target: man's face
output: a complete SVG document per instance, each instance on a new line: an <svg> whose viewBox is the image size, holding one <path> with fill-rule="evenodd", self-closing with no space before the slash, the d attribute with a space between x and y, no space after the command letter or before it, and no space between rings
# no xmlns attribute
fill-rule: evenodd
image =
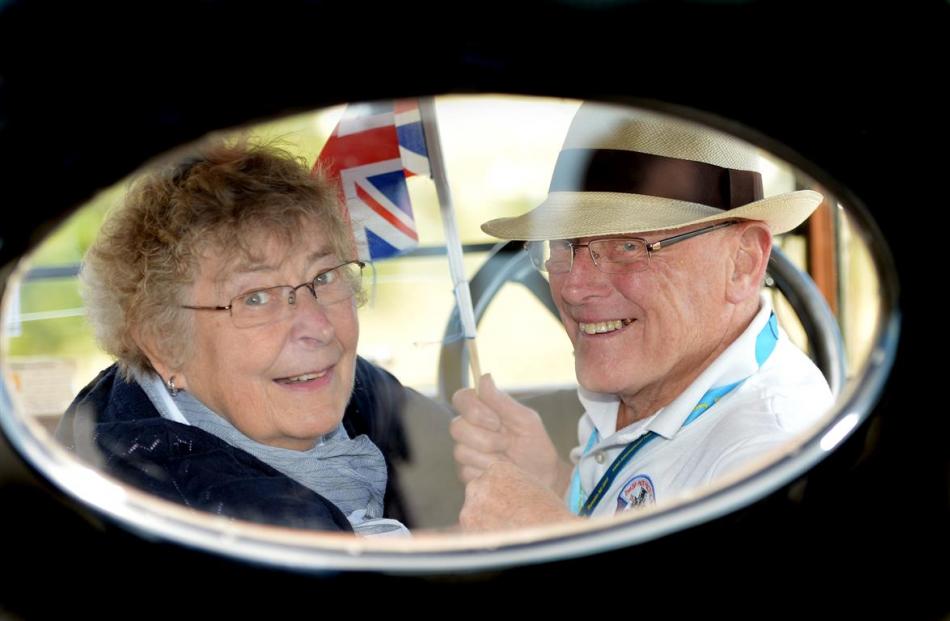
<svg viewBox="0 0 950 621"><path fill-rule="evenodd" d="M648 395L652 400L661 395L670 399L683 390L723 347L732 307L725 299L728 274L728 228L694 238L656 252L641 272L614 274L602 273L593 263L587 248L577 248L571 272L550 275L551 291L567 333L574 346L577 380L585 388L596 392L627 396ZM696 228L692 227L679 230L635 235L651 242ZM575 240L584 243L595 238Z"/></svg>

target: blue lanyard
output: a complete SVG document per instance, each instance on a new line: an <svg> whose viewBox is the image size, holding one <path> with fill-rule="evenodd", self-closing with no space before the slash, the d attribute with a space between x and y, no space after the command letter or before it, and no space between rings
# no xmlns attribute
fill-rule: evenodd
<svg viewBox="0 0 950 621"><path fill-rule="evenodd" d="M657 437L657 433L650 431L627 445L610 465L583 504L581 498L585 495L580 481L579 464L574 470L571 483L569 502L571 510L579 516L590 516L598 504L627 464L637 452ZM767 323L757 336L755 354L759 368L771 354L778 342L778 328L776 316L772 313ZM684 422L681 428L685 428L713 406L726 395L746 381L747 377L732 384L711 389L704 394ZM586 456L598 441L599 435L595 428L582 454Z"/></svg>

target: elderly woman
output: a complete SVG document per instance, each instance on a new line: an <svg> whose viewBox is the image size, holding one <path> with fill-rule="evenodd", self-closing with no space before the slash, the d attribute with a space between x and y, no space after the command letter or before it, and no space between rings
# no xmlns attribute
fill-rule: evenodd
<svg viewBox="0 0 950 621"><path fill-rule="evenodd" d="M404 453L397 413L405 395L395 378L356 356L359 326L355 307L361 299L361 263L358 259L334 187L292 155L274 147L217 143L179 165L147 175L132 187L123 206L109 216L85 259L82 275L88 314L100 345L118 360L78 395L57 431L68 447L119 479L161 497L216 514L273 524L375 535L407 531L397 520L382 518L388 471L382 452L366 435L349 436L364 431Z"/></svg>

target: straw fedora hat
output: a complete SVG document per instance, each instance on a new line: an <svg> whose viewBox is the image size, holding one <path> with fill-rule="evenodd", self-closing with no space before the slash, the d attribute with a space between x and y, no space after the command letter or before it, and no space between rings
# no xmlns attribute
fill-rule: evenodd
<svg viewBox="0 0 950 621"><path fill-rule="evenodd" d="M763 160L752 145L706 127L654 113L600 104L584 103L576 113L556 163L547 199L539 207L519 216L492 220L482 225L482 231L502 239L529 240L562 239L666 230L733 219L766 221L774 235L786 232L801 224L823 200L821 194L806 189L763 198L762 183Z"/></svg>

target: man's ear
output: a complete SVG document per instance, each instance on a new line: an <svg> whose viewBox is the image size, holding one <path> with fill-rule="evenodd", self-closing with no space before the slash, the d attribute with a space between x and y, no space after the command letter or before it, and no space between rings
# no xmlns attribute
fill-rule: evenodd
<svg viewBox="0 0 950 621"><path fill-rule="evenodd" d="M738 304L752 297L757 297L761 288L770 255L772 243L772 236L768 227L765 223L757 221L748 221L738 224L739 229L736 233L731 275L727 288L727 297L730 302Z"/></svg>
<svg viewBox="0 0 950 621"><path fill-rule="evenodd" d="M187 390L187 383L182 371L182 364L180 357L170 352L169 348L153 330L137 328L133 332L133 339L139 347L145 354L153 368L166 383L173 376L177 388Z"/></svg>

